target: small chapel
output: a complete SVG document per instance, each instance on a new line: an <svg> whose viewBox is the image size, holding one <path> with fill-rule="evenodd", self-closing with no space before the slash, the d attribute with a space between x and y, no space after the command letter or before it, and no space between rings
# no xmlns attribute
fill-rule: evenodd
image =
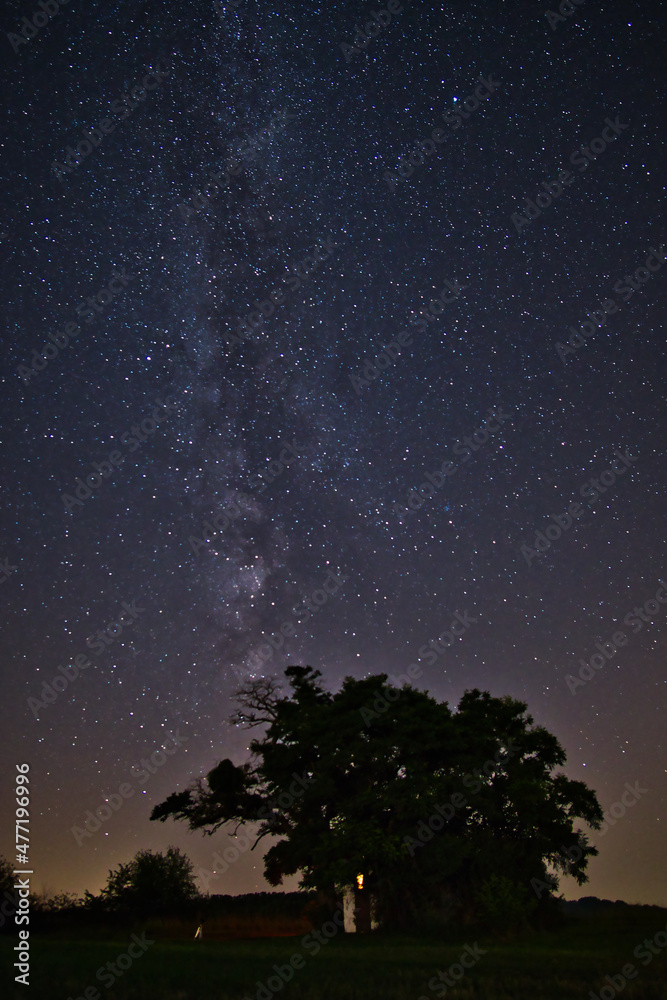
<svg viewBox="0 0 667 1000"><path fill-rule="evenodd" d="M379 928L379 923L376 916L376 899L374 894L364 887L364 876L358 874L356 884L346 887L343 895L344 921L344 932L349 933L366 933Z"/></svg>

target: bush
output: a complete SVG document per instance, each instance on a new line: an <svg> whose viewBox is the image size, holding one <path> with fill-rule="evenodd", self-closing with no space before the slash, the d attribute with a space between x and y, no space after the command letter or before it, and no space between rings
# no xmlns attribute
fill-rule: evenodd
<svg viewBox="0 0 667 1000"><path fill-rule="evenodd" d="M475 894L480 920L485 927L494 931L501 930L511 932L526 926L530 915L536 908L537 902L525 887L513 882L507 876L494 874L484 881Z"/></svg>

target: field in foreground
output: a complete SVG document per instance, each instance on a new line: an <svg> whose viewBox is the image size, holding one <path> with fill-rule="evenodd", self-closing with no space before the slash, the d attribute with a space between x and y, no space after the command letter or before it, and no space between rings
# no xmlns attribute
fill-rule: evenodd
<svg viewBox="0 0 667 1000"><path fill-rule="evenodd" d="M115 964L131 944L131 931L112 941L74 940L54 934L32 937L30 988L17 985L5 993L5 983L13 983L11 951L17 940L11 935L0 941L3 971L2 995L37 1000L73 1000L85 996L86 987L98 988L97 996L89 990L86 1000L266 1000L278 995L303 1000L365 1000L376 997L388 1000L433 1000L444 995L451 1000L564 1000L590 1000L590 991L606 1000L620 994L623 1000L667 1000L667 948L660 943L667 940L667 909L629 907L623 912L606 913L584 919L570 919L559 931L526 933L510 943L500 944L480 934L449 935L446 943L436 936L418 938L402 935L351 936L338 931L318 949L312 935L253 940L184 942L145 939L143 952L135 958L120 960L125 972ZM456 983L461 955L477 955L474 965ZM637 976L622 982L623 969L630 962L637 971ZM454 965L454 977L438 985L438 972L445 974ZM293 956L298 969L289 977L288 967ZM642 942L652 942L655 956ZM103 966L109 962L119 977Z"/></svg>

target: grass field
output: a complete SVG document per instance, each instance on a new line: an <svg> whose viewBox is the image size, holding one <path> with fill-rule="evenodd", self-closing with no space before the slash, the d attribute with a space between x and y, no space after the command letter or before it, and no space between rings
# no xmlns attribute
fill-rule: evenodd
<svg viewBox="0 0 667 1000"><path fill-rule="evenodd" d="M40 1000L76 1000L90 986L86 1000L239 1000L267 1000L276 995L300 1000L385 998L389 1000L433 1000L444 995L452 1000L567 1000L574 998L590 1000L590 991L606 1000L621 994L623 1000L667 1000L667 949L655 942L656 956L641 946L644 939L666 941L667 909L629 907L622 911L571 920L554 932L527 932L503 945L479 934L449 934L446 942L436 935L424 938L378 933L366 936L346 935L338 931L317 950L313 937L296 936L223 941L155 940L123 970L112 964L129 949L131 931L110 941L74 940L54 934L31 937L31 973L29 989L13 983L11 950L17 940L10 935L0 941L3 970L2 996ZM475 941L484 954L456 981L462 966L458 963L466 944L475 952ZM454 964L454 976L449 987L428 982ZM625 982L618 976L630 962L638 974ZM287 970L294 955L297 969L280 977L273 966ZM110 961L118 977L107 968L100 978L95 974ZM605 976L616 977L611 987Z"/></svg>

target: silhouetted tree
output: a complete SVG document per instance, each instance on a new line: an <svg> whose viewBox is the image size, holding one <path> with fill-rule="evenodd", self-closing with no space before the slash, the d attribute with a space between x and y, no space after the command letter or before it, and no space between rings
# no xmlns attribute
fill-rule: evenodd
<svg viewBox="0 0 667 1000"><path fill-rule="evenodd" d="M13 867L4 855L0 855L0 898L4 899L6 892L14 893L13 889L15 878L13 871Z"/></svg>
<svg viewBox="0 0 667 1000"><path fill-rule="evenodd" d="M165 854L141 849L128 864L121 864L114 870L109 871L107 883L98 898L105 909L143 915L172 909L179 904L195 899L199 896L193 873L193 865L189 858L178 849L170 846ZM90 906L95 898L87 894L87 902Z"/></svg>
<svg viewBox="0 0 667 1000"><path fill-rule="evenodd" d="M181 819L211 835L224 823L258 823L257 841L270 834L281 838L264 856L266 879L277 886L285 876L301 872L301 887L319 890L331 896L363 874L365 886L377 894L384 920L398 922L430 905L453 899L465 917L474 915L482 888L495 873L504 875L503 892L518 899L537 879L546 892L558 889L558 871L585 883L588 859L597 853L574 823L578 817L598 829L603 814L593 790L554 771L567 757L556 737L534 723L523 702L474 690L464 693L457 710L406 684L398 690L381 674L358 680L348 677L335 695L319 686L320 671L292 666L285 671L292 690L286 697L273 679L259 679L237 693L241 706L231 721L251 727L265 727L262 737L251 742L252 760L237 766L226 758L187 791L174 793L152 811L151 820Z"/></svg>

